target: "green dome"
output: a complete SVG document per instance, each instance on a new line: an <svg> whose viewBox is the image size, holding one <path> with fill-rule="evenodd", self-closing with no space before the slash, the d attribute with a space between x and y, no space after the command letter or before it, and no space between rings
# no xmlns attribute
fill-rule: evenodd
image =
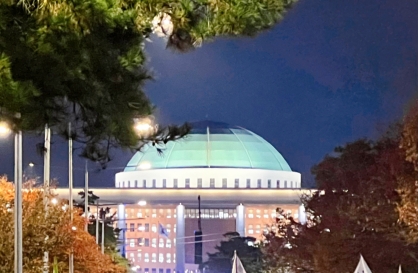
<svg viewBox="0 0 418 273"><path fill-rule="evenodd" d="M167 143L161 156L152 145L147 145L139 152L134 155L127 165L124 171L130 171L154 169L185 168L240 168L261 169L283 171L291 171L290 167L281 154L270 144L261 137L246 129L224 123L208 121L192 122L192 131L186 138L175 142L171 142Z"/></svg>

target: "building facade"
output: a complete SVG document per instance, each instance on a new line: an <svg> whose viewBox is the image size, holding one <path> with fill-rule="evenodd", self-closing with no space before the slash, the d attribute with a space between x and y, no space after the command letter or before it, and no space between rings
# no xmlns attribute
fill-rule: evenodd
<svg viewBox="0 0 418 273"><path fill-rule="evenodd" d="M203 261L207 259L207 252L214 252L214 248L223 238L223 233L235 231L242 236L250 236L262 239L263 234L276 220L276 208L280 207L299 220L304 221L304 212L300 204L300 196L307 191L301 190L301 175L293 171L280 153L271 144L247 129L218 122L203 121L192 124L192 132L184 139L166 144L161 155L150 145L136 153L128 163L124 171L115 175L115 189L94 189L95 194L118 205L112 207L118 211L118 227L122 228L121 240L125 242L121 250L131 261L136 272L147 273L197 272L200 255ZM202 251L195 252L195 231L202 230ZM141 200L147 200L147 206L140 206L136 203ZM200 217L198 198L200 198Z"/></svg>

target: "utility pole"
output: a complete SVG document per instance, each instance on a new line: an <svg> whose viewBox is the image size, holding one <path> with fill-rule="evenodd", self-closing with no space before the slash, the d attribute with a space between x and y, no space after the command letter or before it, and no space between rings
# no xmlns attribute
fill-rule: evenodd
<svg viewBox="0 0 418 273"><path fill-rule="evenodd" d="M85 188L84 192L85 192L84 196L85 202L84 206L85 214L85 221L86 219L85 227L85 231L88 232L89 216L88 208L89 202L89 195L88 178L88 161L86 158L85 167Z"/></svg>
<svg viewBox="0 0 418 273"><path fill-rule="evenodd" d="M48 215L48 209L50 186L50 153L51 131L47 124L45 125L44 140L44 197L45 213L45 217L49 216ZM43 261L44 263L43 269L43 273L48 273L49 271L49 252L46 250L44 253ZM46 241L49 238L45 238Z"/></svg>
<svg viewBox="0 0 418 273"><path fill-rule="evenodd" d="M23 249L22 240L23 235L22 228L22 209L23 211L22 202L22 132L18 131L15 135L15 161L14 172L15 176L14 181L15 187L14 210L14 248L14 273L23 273L23 254L22 247Z"/></svg>
<svg viewBox="0 0 418 273"><path fill-rule="evenodd" d="M71 121L68 125L68 131L69 137L68 142L69 162L69 201L70 221L71 225L73 222L73 196L72 192L73 188L73 160L72 155L73 151L73 147L71 131ZM73 250L72 248L69 257L69 273L73 273L74 272L73 263Z"/></svg>

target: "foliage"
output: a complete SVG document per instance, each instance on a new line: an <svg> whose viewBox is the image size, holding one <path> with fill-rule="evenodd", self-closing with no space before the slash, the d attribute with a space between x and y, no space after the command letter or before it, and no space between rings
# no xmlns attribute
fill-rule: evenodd
<svg viewBox="0 0 418 273"><path fill-rule="evenodd" d="M414 175L400 177L399 192L401 196L401 201L398 207L401 222L407 226L407 231L405 232L405 236L410 243L418 243L418 100L414 100L409 110L405 116L403 124L403 129L401 142L401 146L405 151L406 160L410 162L414 165L415 173Z"/></svg>
<svg viewBox="0 0 418 273"><path fill-rule="evenodd" d="M401 177L410 177L413 172L413 166L405 160L404 151L399 148L400 132L398 125L377 141L362 139L336 148L333 155L329 155L312 170L318 185L318 191L311 195L302 197L309 220L307 225L301 225L292 220L288 225L293 226L292 230L296 230L289 238L290 249L283 251L283 238L274 236L271 240L270 252L279 251L285 256L282 260L295 271L304 272L352 272L358 262L360 253L364 256L374 272L394 272L401 263L404 272L412 272L418 265L418 244L408 244L403 235L407 229L399 220L398 205L401 200L401 196L398 191ZM272 272L278 268L271 259L266 259L266 266Z"/></svg>
<svg viewBox="0 0 418 273"><path fill-rule="evenodd" d="M84 231L84 218L80 217L77 211L70 212L65 204L61 203L56 205L48 204L46 213L43 191L36 189L24 191L23 198L23 263L24 273L40 272L43 265L43 255L44 251L48 251L50 260L49 265L50 269L54 268L58 268L59 272L64 272L68 271L68 264L69 254L73 251L75 272L82 273L92 272L113 273L119 273L126 272L126 269L115 264L108 255L101 254L92 236ZM8 182L5 178L0 178L0 227L2 231L0 235L1 248L0 249L0 272L13 272L14 260L14 233L13 206L14 192L12 184ZM73 223L70 222L70 213L73 213ZM53 198L53 195L48 195L49 199Z"/></svg>
<svg viewBox="0 0 418 273"><path fill-rule="evenodd" d="M247 273L257 273L261 272L261 249L255 244L255 238L251 237L242 237L236 232L229 232L224 234L226 241L221 241L220 245L218 245L214 248L218 251L214 253L208 253L209 259L201 265L201 269L205 267L205 272L227 273L231 272L232 264L232 259L234 255L234 251L237 251L237 254L241 261Z"/></svg>
<svg viewBox="0 0 418 273"><path fill-rule="evenodd" d="M47 124L66 138L70 135L85 147L81 155L104 164L110 160L109 149L116 147L139 149L147 141L163 146L168 141L173 141L187 134L190 128L186 125L180 127L172 126L161 128L148 137L138 137L133 128L134 119L152 114L154 108L143 91L144 83L152 77L145 68L146 57L143 48L145 39L153 32L161 34L168 39L167 46L181 52L190 50L199 45L205 40L222 35L254 35L258 32L271 27L281 19L294 0L84 0L0 0L0 118L11 121L15 126L14 130L39 131ZM73 125L70 133L68 128L70 121ZM16 118L15 113L21 113L21 118Z"/></svg>

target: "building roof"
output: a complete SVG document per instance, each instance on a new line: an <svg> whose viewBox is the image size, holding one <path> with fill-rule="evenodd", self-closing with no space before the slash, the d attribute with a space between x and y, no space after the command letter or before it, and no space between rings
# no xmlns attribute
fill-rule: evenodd
<svg viewBox="0 0 418 273"><path fill-rule="evenodd" d="M185 138L174 142L168 142L163 148L164 152L160 155L152 145L147 145L133 156L125 168L125 172L142 170L157 169L180 168L247 168L286 171L291 171L291 168L283 157L272 145L256 134L246 129L236 126L231 126L225 123L209 121L200 121L191 123L192 129L191 133Z"/></svg>

